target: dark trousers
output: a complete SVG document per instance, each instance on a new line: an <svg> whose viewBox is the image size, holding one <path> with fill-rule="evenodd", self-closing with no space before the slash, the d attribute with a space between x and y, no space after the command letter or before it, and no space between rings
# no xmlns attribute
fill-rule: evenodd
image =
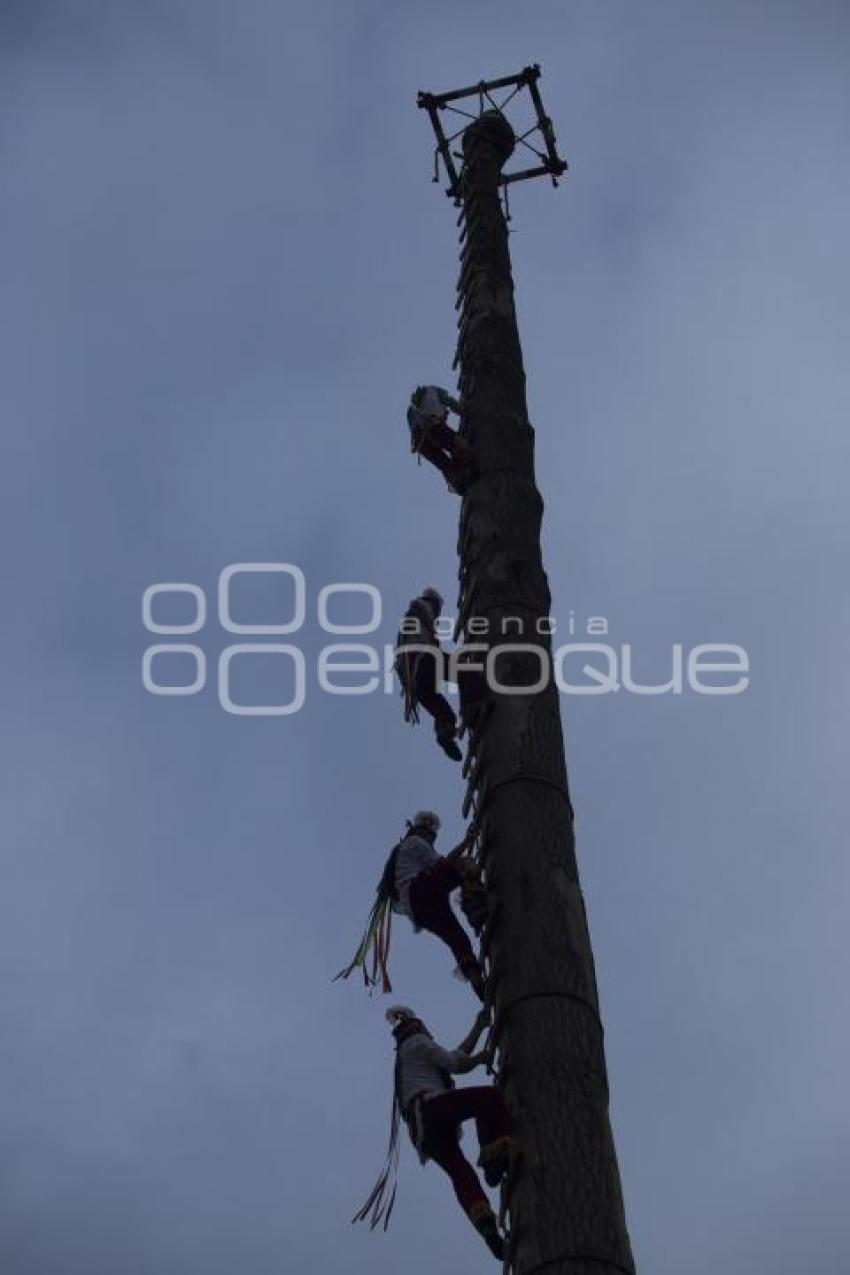
<svg viewBox="0 0 850 1275"><path fill-rule="evenodd" d="M460 1150L459 1125L467 1119L475 1119L479 1144L482 1148L511 1132L510 1116L499 1091L490 1086L476 1086L447 1091L422 1102L421 1113L423 1134L421 1150L443 1169L450 1178L460 1205L476 1222L483 1211L489 1212L490 1206L476 1171Z"/></svg>
<svg viewBox="0 0 850 1275"><path fill-rule="evenodd" d="M414 691L416 699L434 720L436 730L438 734L454 734L456 727L456 716L446 697L437 690L437 675L439 671L441 684L445 677L447 660L444 652L435 647L432 651L422 651L415 654L416 670L414 678Z"/></svg>
<svg viewBox="0 0 850 1275"><path fill-rule="evenodd" d="M459 968L467 975L479 972L479 966L469 938L452 910L449 896L454 889L461 885L461 878L454 864L444 858L432 868L419 874L410 885L409 902L415 924L440 938L451 951Z"/></svg>
<svg viewBox="0 0 850 1275"><path fill-rule="evenodd" d="M471 454L468 444L444 421L432 417L413 442L413 448L440 471L450 484L462 483L467 476L470 468Z"/></svg>

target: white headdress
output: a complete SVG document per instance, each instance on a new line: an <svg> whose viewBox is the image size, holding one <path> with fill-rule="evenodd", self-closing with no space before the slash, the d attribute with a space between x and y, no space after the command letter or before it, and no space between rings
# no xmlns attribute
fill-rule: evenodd
<svg viewBox="0 0 850 1275"><path fill-rule="evenodd" d="M436 588L432 586L426 586L422 591L421 597L428 602L429 602L437 615L441 612L444 604L444 600L442 596Z"/></svg>
<svg viewBox="0 0 850 1275"><path fill-rule="evenodd" d="M441 821L439 817L435 812L427 810L419 810L413 817L411 821L412 827L425 827L431 829L435 835L439 832Z"/></svg>
<svg viewBox="0 0 850 1275"><path fill-rule="evenodd" d="M397 1005L389 1008L386 1012L385 1016L387 1021L393 1028L403 1021L417 1018L415 1011L409 1007L401 1005Z"/></svg>

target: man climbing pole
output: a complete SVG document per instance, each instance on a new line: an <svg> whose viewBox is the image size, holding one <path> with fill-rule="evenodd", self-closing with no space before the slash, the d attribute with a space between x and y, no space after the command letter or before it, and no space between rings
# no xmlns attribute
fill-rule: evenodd
<svg viewBox="0 0 850 1275"><path fill-rule="evenodd" d="M432 811L419 811L407 824L405 834L390 853L377 888L376 897L363 938L351 962L336 977L345 979L357 968L361 967L367 987L380 984L386 993L392 990L388 970L391 917L392 912L408 916L416 931L425 930L439 938L451 951L456 962L458 975L469 982L479 999L485 1000L484 975L469 938L455 915L450 902L450 893L459 888L476 901L481 892L479 868L467 853L471 840L470 833L444 858L433 848L441 825L439 817Z"/></svg>
<svg viewBox="0 0 850 1275"><path fill-rule="evenodd" d="M405 721L415 723L419 721L418 710L420 705L433 718L437 743L452 760L462 761L462 754L456 742L457 722L455 713L441 689L447 678L448 658L440 643L436 630L436 624L443 608L443 598L435 588L429 586L416 598L412 600L402 620L396 642L395 669L401 683Z"/></svg>
<svg viewBox="0 0 850 1275"><path fill-rule="evenodd" d="M476 1171L459 1149L460 1125L467 1120L475 1119L480 1150L479 1161L488 1187L498 1187L508 1169L515 1149L509 1114L499 1091L490 1085L455 1088L453 1074L463 1074L486 1062L486 1053L473 1053L489 1021L488 1011L482 1009L466 1039L454 1050L446 1050L434 1041L423 1021L409 1007L397 1006L387 1011L396 1047L393 1114L386 1165L367 1201L352 1220L359 1221L369 1216L372 1230L382 1222L386 1231L395 1198L395 1178L399 1155L398 1139L400 1119L404 1119L422 1164L432 1159L450 1178L460 1205L497 1259L504 1260L505 1245L495 1215Z"/></svg>
<svg viewBox="0 0 850 1275"><path fill-rule="evenodd" d="M472 454L469 445L448 423L448 411L461 415L461 406L447 391L437 386L418 386L412 395L407 413L407 420L411 436L411 451L423 457L436 467L446 480L449 490L462 495L470 481L472 473Z"/></svg>

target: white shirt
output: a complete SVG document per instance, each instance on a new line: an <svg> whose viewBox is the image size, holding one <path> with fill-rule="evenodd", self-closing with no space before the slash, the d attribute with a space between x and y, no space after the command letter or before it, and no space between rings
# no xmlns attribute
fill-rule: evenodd
<svg viewBox="0 0 850 1275"><path fill-rule="evenodd" d="M449 408L458 413L460 406L447 391L437 386L424 386L417 389L412 397L407 416L409 427L413 433L422 428L434 417L445 422Z"/></svg>
<svg viewBox="0 0 850 1275"><path fill-rule="evenodd" d="M430 868L440 861L441 857L426 839L416 834L412 834L405 838L398 851L395 864L395 882L397 897L392 904L393 911L405 915L413 921L409 901L409 893L412 882L420 873Z"/></svg>
<svg viewBox="0 0 850 1275"><path fill-rule="evenodd" d="M420 1033L410 1037L402 1043L398 1050L398 1099L403 1112L415 1096L430 1096L448 1091L451 1087L446 1080L445 1074L463 1070L469 1056L457 1050L448 1051L424 1034Z"/></svg>

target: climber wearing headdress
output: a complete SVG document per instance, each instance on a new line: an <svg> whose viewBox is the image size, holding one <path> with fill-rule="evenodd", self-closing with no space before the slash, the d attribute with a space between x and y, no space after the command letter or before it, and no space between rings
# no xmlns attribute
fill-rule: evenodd
<svg viewBox="0 0 850 1275"><path fill-rule="evenodd" d="M462 755L456 742L457 724L455 712L441 691L448 673L448 655L442 650L435 626L443 608L443 598L435 588L428 586L410 604L401 622L395 648L395 669L402 687L405 721L417 723L419 705L433 718L437 743L452 760L461 761Z"/></svg>
<svg viewBox="0 0 850 1275"><path fill-rule="evenodd" d="M353 1220L369 1218L372 1229L382 1223L386 1231L395 1198L395 1179L399 1156L400 1118L404 1120L422 1163L432 1160L449 1175L460 1205L497 1259L504 1259L504 1242L495 1215L475 1169L460 1150L460 1127L464 1121L475 1119L480 1150L479 1161L488 1187L498 1187L508 1169L515 1150L509 1114L499 1091L491 1085L455 1088L453 1075L467 1073L488 1060L486 1054L473 1052L488 1022L487 1010L482 1010L466 1039L454 1050L446 1050L434 1041L423 1021L409 1007L397 1006L387 1011L396 1045L393 1111L386 1165L368 1199Z"/></svg>
<svg viewBox="0 0 850 1275"><path fill-rule="evenodd" d="M411 451L425 458L439 470L445 479L450 490L460 495L465 491L472 475L472 458L470 446L448 423L448 411L461 415L461 405L445 390L437 386L418 386L411 396L407 417L411 438Z"/></svg>
<svg viewBox="0 0 850 1275"><path fill-rule="evenodd" d="M478 867L467 853L471 839L469 834L444 858L434 848L441 821L433 811L419 811L407 823L405 833L389 855L376 891L376 897L363 938L351 962L336 977L347 978L356 968L361 968L367 986L381 985L385 993L392 990L388 969L391 919L394 912L408 917L417 931L426 930L442 940L455 957L457 975L469 982L479 999L484 1000L485 990L484 975L469 938L452 909L450 895L456 889L471 886L470 893L482 891Z"/></svg>

